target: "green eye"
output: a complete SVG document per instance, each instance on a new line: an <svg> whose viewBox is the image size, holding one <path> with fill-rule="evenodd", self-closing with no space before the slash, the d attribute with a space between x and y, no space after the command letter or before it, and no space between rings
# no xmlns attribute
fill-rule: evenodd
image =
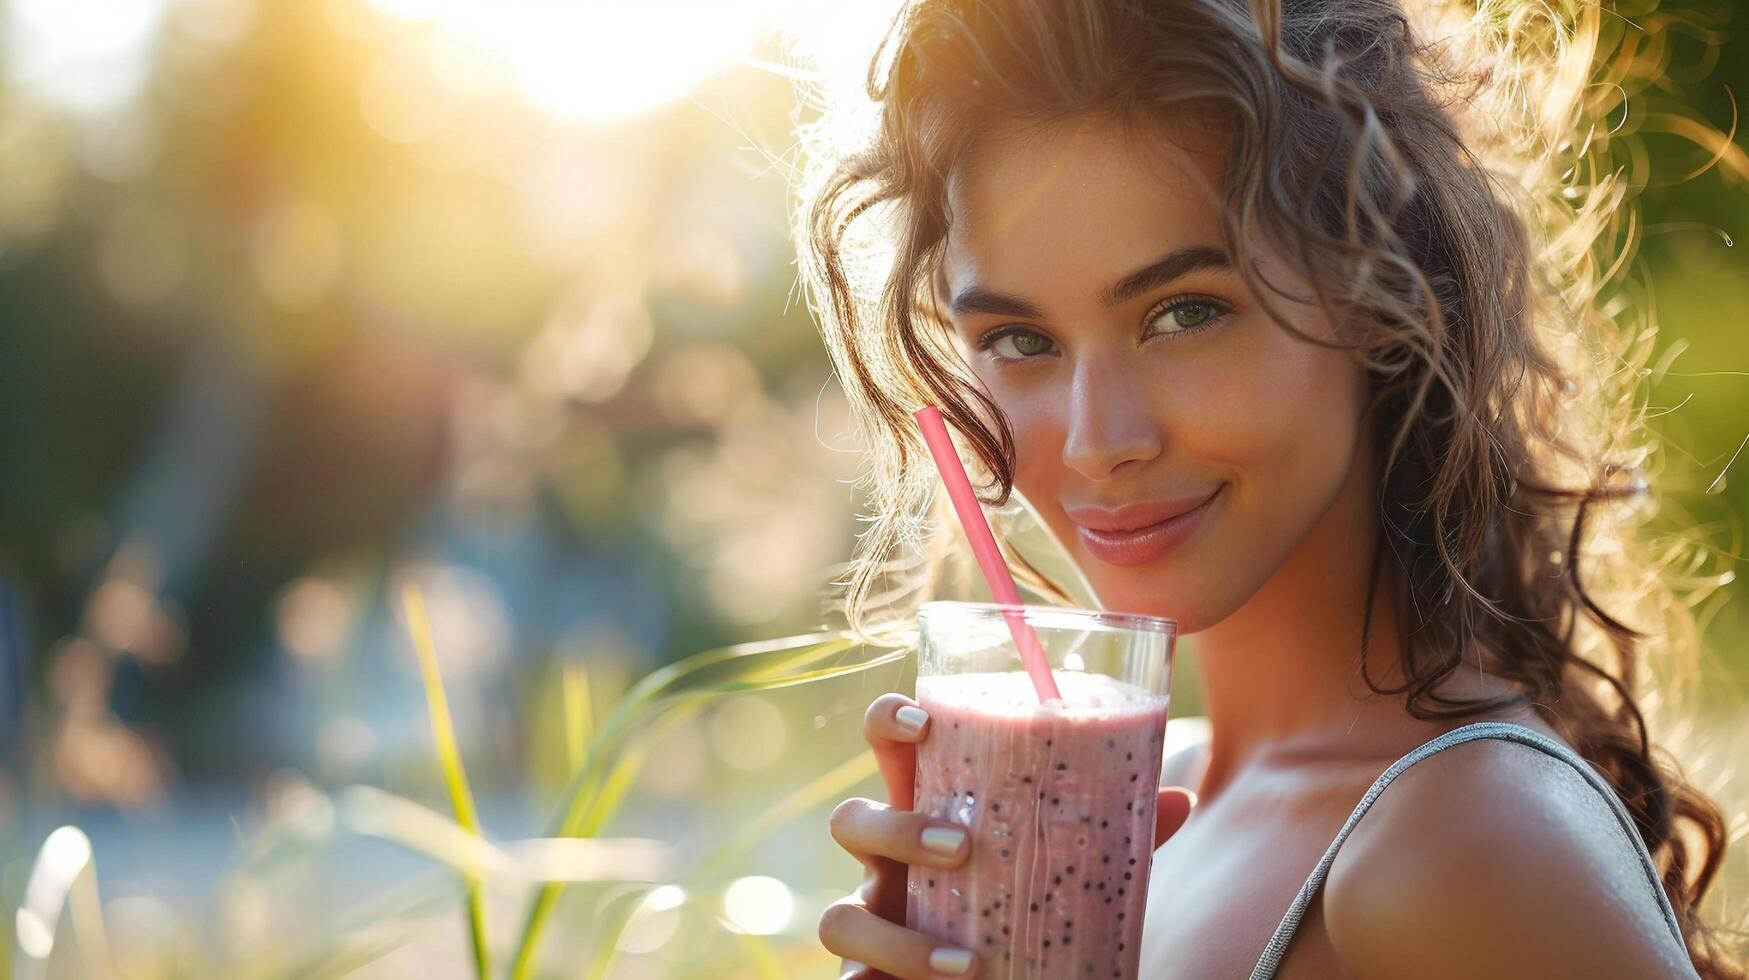
<svg viewBox="0 0 1749 980"><path fill-rule="evenodd" d="M1188 304L1185 308L1194 312L1188 317L1180 317L1179 322L1181 326L1187 328L1196 326L1205 321L1211 313L1206 304Z"/></svg>
<svg viewBox="0 0 1749 980"><path fill-rule="evenodd" d="M978 345L979 349L991 351L998 359L1014 360L1029 359L1049 352L1052 348L1052 341L1038 332L1017 327L994 330L982 338Z"/></svg>
<svg viewBox="0 0 1749 980"><path fill-rule="evenodd" d="M1173 333L1189 331L1201 327L1218 318L1224 311L1220 305L1210 300L1190 299L1170 302L1157 308L1149 320L1150 323L1170 318L1176 326L1156 331L1162 333Z"/></svg>

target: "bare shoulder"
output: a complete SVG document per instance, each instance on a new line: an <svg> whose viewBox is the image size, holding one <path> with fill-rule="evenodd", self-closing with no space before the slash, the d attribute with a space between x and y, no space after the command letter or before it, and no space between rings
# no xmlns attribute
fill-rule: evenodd
<svg viewBox="0 0 1749 980"><path fill-rule="evenodd" d="M1164 744L1164 755L1159 786L1190 786L1200 770L1210 736L1210 721L1205 716L1187 716L1170 719L1167 723Z"/></svg>
<svg viewBox="0 0 1749 980"><path fill-rule="evenodd" d="M1687 955L1669 931L1660 904L1629 837L1606 800L1571 765L1532 746L1491 738L1461 743L1427 757L1398 775L1357 826L1339 852L1324 887L1324 913L1332 944L1354 975L1429 978L1489 976L1694 977Z"/></svg>

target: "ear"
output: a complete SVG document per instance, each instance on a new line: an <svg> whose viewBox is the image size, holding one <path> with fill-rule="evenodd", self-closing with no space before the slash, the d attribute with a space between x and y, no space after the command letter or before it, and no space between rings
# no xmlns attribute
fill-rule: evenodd
<svg viewBox="0 0 1749 980"><path fill-rule="evenodd" d="M1158 790L1155 826L1154 847L1158 847L1175 834L1187 819L1198 801L1195 792L1183 787L1170 787Z"/></svg>

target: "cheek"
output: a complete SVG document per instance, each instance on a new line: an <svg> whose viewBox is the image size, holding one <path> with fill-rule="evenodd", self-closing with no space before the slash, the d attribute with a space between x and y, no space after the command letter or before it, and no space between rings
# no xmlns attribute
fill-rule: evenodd
<svg viewBox="0 0 1749 980"><path fill-rule="evenodd" d="M1228 616L1259 590L1310 532L1341 493L1355 458L1363 393L1361 369L1345 354L1298 342L1263 341L1254 349L1203 365L1206 370L1181 373L1161 417L1173 419L1174 458L1177 464L1209 481L1228 481L1221 518L1208 524L1201 547L1146 578L1102 568L1098 571L1117 603L1175 616L1188 634L1208 627ZM1170 606L1153 611L1165 598L1171 597Z"/></svg>
<svg viewBox="0 0 1749 980"><path fill-rule="evenodd" d="M1179 420L1177 436L1185 457L1224 464L1248 482L1271 483L1309 474L1332 462L1331 453L1353 443L1360 409L1357 390L1357 368L1341 353L1298 345L1296 349L1275 349L1261 356L1235 360L1231 367L1184 379L1173 396L1168 416Z"/></svg>
<svg viewBox="0 0 1749 980"><path fill-rule="evenodd" d="M986 384L987 388L1009 422L1015 449L1014 487L1030 500L1044 500L1051 496L1060 478L1062 451L1065 434L1061 398L1043 385L1026 388L1015 385L999 387Z"/></svg>
<svg viewBox="0 0 1749 980"><path fill-rule="evenodd" d="M1297 455L1307 439L1328 438L1332 429L1351 428L1359 409L1355 397L1361 370L1349 354L1303 341L1274 323L1261 310L1248 310L1224 330L1204 338L1187 338L1180 347L1164 346L1156 398L1156 417L1173 421L1171 434L1179 459L1220 465L1256 477L1259 469L1272 468ZM1323 317L1309 315L1298 327L1315 334L1327 331Z"/></svg>
<svg viewBox="0 0 1749 980"><path fill-rule="evenodd" d="M1275 337L1259 342L1259 349L1231 362L1231 368L1214 372L1222 390L1198 388L1182 410L1189 422L1183 428L1187 458L1207 460L1232 481L1231 518L1222 532L1238 550L1264 559L1283 556L1311 527L1337 496L1352 466L1359 438L1364 387L1361 369L1348 354L1303 343L1273 327Z"/></svg>

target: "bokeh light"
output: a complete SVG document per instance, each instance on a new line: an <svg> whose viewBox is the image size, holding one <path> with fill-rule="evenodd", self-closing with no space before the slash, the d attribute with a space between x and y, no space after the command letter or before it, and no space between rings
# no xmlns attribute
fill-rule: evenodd
<svg viewBox="0 0 1749 980"><path fill-rule="evenodd" d="M153 41L163 19L169 0L14 0L6 6L4 38L5 62L10 83L53 104L85 114L98 114L121 107L138 93L149 77Z"/></svg>
<svg viewBox="0 0 1749 980"><path fill-rule="evenodd" d="M715 713L711 722L712 744L718 756L735 769L752 772L764 769L777 763L785 752L788 726L781 712L767 700L755 694L732 699Z"/></svg>
<svg viewBox="0 0 1749 980"><path fill-rule="evenodd" d="M687 896L682 887L671 885L663 885L651 890L632 914L617 943L617 948L624 952L636 954L653 952L666 944L675 934L680 922L681 910Z"/></svg>
<svg viewBox="0 0 1749 980"><path fill-rule="evenodd" d="M789 925L795 904L792 892L781 880L767 876L749 876L738 879L729 886L723 897L724 914L738 930L755 935L771 935L781 931Z"/></svg>
<svg viewBox="0 0 1749 980"><path fill-rule="evenodd" d="M624 119L679 97L727 59L745 52L755 39L772 4L748 0L606 0L582 4L558 4L536 0L513 0L486 5L461 2L436 4L408 13L418 4L394 3L408 19L427 19L436 27L479 45L506 64L523 96L536 106L560 119L600 123Z"/></svg>
<svg viewBox="0 0 1749 980"><path fill-rule="evenodd" d="M288 652L313 665L331 661L343 653L343 645L351 629L353 615L352 598L338 583L307 576L295 581L285 589L278 602L276 626L280 643Z"/></svg>
<svg viewBox="0 0 1749 980"><path fill-rule="evenodd" d="M21 953L38 960L46 960L53 951L57 922L78 877L88 869L93 855L90 838L76 826L62 826L50 833L43 843L25 890L24 899L16 914L17 939Z"/></svg>

